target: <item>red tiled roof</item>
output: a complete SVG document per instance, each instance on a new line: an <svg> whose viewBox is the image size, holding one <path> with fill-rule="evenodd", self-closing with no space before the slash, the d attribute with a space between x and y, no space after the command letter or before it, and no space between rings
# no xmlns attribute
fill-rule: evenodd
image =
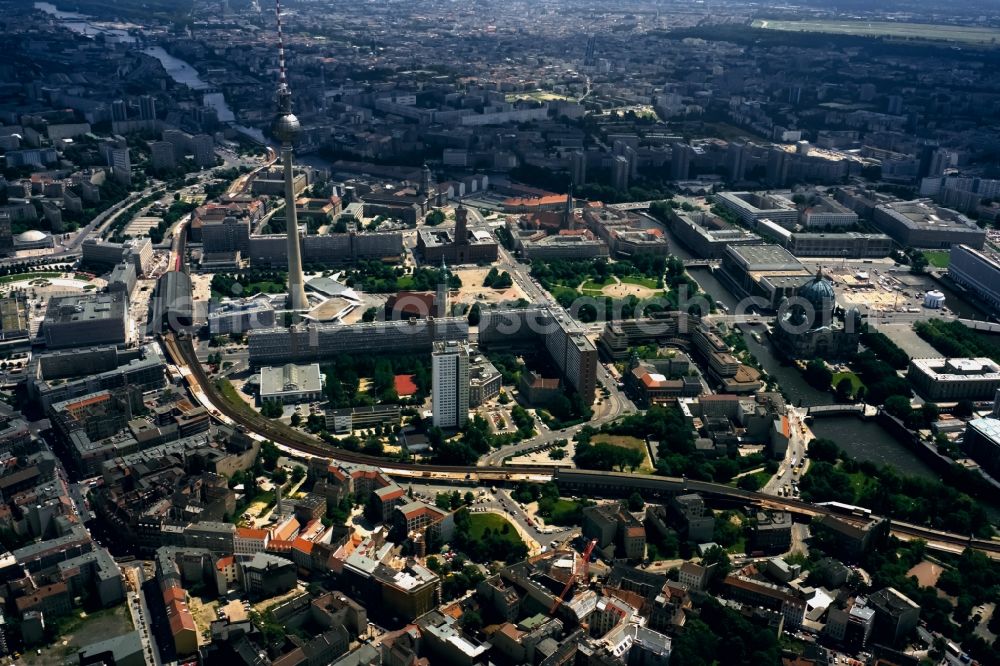
<svg viewBox="0 0 1000 666"><path fill-rule="evenodd" d="M175 586L170 586L163 590L164 602L166 606L175 601L183 602L185 599L185 593L182 588Z"/></svg>
<svg viewBox="0 0 1000 666"><path fill-rule="evenodd" d="M314 543L305 539L301 538L297 538L293 543L292 549L297 550L306 554L309 554L313 551Z"/></svg>
<svg viewBox="0 0 1000 666"><path fill-rule="evenodd" d="M183 631L187 631L196 632L197 630L194 620L188 608L179 602L171 603L166 608L171 631L171 634L175 636Z"/></svg>
<svg viewBox="0 0 1000 666"><path fill-rule="evenodd" d="M68 585L64 582L60 581L37 589L33 594L16 599L15 603L19 611L22 612L26 609L32 608L46 598L68 593Z"/></svg>
<svg viewBox="0 0 1000 666"><path fill-rule="evenodd" d="M269 543L267 548L268 552L287 552L291 550L293 543L294 542L290 540L272 539Z"/></svg>
<svg viewBox="0 0 1000 666"><path fill-rule="evenodd" d="M273 527L271 531L271 536L272 540L287 540L294 536L299 531L300 527L298 521L293 518L290 518L285 521Z"/></svg>
<svg viewBox="0 0 1000 666"><path fill-rule="evenodd" d="M379 497L383 502L390 500L397 499L405 494L405 490L401 488L396 488L398 489L390 490L385 493L380 494Z"/></svg>
<svg viewBox="0 0 1000 666"><path fill-rule="evenodd" d="M566 195L549 195L540 197L526 198L511 198L504 201L503 204L510 207L521 206L555 205L560 203L565 204L567 198Z"/></svg>

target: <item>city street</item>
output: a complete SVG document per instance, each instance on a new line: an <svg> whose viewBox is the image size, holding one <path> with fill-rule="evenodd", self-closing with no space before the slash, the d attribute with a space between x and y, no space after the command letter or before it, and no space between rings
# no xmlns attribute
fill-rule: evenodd
<svg viewBox="0 0 1000 666"><path fill-rule="evenodd" d="M145 580L145 574L141 561L122 566L122 571L126 581L127 593L127 603L133 619L133 623L140 636L143 646L147 665L151 662L156 666L161 666L162 662L158 647L153 639L150 624L150 615L146 603L145 596L142 592L142 587Z"/></svg>
<svg viewBox="0 0 1000 666"><path fill-rule="evenodd" d="M804 421L806 410L789 407L788 418L790 437L785 456L779 465L778 472L761 488L760 492L773 495L789 497L798 495L798 482L808 469L809 463L807 456L808 441L814 438Z"/></svg>

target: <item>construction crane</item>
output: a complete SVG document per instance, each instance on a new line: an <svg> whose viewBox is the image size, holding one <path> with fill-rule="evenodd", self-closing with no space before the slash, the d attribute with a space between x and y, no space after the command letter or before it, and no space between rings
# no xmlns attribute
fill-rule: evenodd
<svg viewBox="0 0 1000 666"><path fill-rule="evenodd" d="M577 564L574 557L574 562L573 569L560 595L556 598L550 611L550 616L554 615L564 601L572 586L580 576L581 572L577 572ZM590 558L593 551L597 544L597 540L595 539L590 541L584 550L582 557L583 566L582 569L582 576L585 581L589 576L589 568Z"/></svg>

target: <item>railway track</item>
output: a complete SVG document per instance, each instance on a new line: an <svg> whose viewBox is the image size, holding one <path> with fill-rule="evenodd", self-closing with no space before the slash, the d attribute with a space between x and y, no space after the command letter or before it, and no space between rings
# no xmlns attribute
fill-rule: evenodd
<svg viewBox="0 0 1000 666"><path fill-rule="evenodd" d="M194 378L195 382L218 411L234 422L283 446L311 455L325 457L344 462L369 465L418 472L429 472L475 474L490 473L488 467L434 465L389 461L383 458L345 450L256 414L251 414L233 407L218 390L198 360L192 344L188 338L177 338L172 334L166 334L162 338L168 352L175 364L186 367ZM539 469L532 467L506 466L501 469L506 474L539 474Z"/></svg>
<svg viewBox="0 0 1000 666"><path fill-rule="evenodd" d="M190 339L176 337L170 332L161 337L169 356L176 365L187 368L200 388L219 412L235 423L280 445L309 455L323 457L343 462L375 466L394 471L425 475L435 473L464 475L465 479L500 480L522 475L558 477L558 473L549 475L535 467L521 466L505 466L501 468L423 464L395 461L342 449L254 413L234 408L218 390L198 360ZM781 498L719 484L673 477L648 476L590 471L603 479L605 488L630 489L640 478L644 489L656 492L676 492L679 488L691 492L699 492L722 499L742 501L759 506L770 506L802 515L827 515L850 521L849 517L829 508L793 498ZM920 539L958 547L976 549L1000 558L1000 542L944 532L921 526L893 521L890 528L894 535ZM590 491L598 496L602 488L595 488Z"/></svg>

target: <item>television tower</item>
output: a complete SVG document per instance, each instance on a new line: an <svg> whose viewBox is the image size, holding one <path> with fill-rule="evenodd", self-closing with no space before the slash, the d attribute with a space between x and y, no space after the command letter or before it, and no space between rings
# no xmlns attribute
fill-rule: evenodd
<svg viewBox="0 0 1000 666"><path fill-rule="evenodd" d="M278 110L273 125L273 134L281 143L281 160L284 174L288 272L288 306L291 310L299 311L308 310L308 300L305 294L301 255L301 250L295 205L293 162L293 144L301 130L300 122L291 111L291 94L287 79L282 29L280 0L276 0L276 13L279 55L279 79L277 91Z"/></svg>

